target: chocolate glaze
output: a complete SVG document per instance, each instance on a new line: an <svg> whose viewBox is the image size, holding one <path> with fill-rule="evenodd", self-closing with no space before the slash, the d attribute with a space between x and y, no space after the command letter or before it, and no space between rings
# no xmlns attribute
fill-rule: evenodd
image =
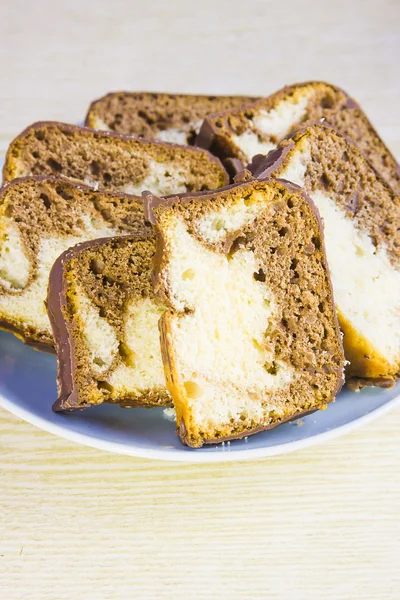
<svg viewBox="0 0 400 600"><path fill-rule="evenodd" d="M13 334L19 339L26 345L31 347L39 351L43 351L48 353L55 354L55 350L52 341L47 339L43 338L43 340L38 340L26 334L26 331L22 327L20 328L3 320L0 320L0 330L2 330Z"/></svg>
<svg viewBox="0 0 400 600"><path fill-rule="evenodd" d="M359 109L360 107L360 106L354 99L349 96L347 94L344 90L340 90L346 95L347 95L347 99L346 103L345 108L350 109Z"/></svg>
<svg viewBox="0 0 400 600"><path fill-rule="evenodd" d="M385 389L389 389L393 388L396 383L396 379L392 378L367 378L351 377L346 383L347 388L353 391L359 391L366 387L370 387L372 386L381 388Z"/></svg>
<svg viewBox="0 0 400 600"><path fill-rule="evenodd" d="M84 404L79 406L78 395L74 380L74 342L70 325L67 324L63 316L63 309L66 305L66 287L64 279L64 267L67 262L81 250L91 244L91 242L85 242L63 252L55 262L50 273L47 302L47 310L55 341L58 368L57 379L58 397L53 406L53 411L68 411L89 406Z"/></svg>
<svg viewBox="0 0 400 600"><path fill-rule="evenodd" d="M58 366L57 384L59 396L53 405L54 412L78 410L89 407L89 403L80 403L78 397L78 390L75 384L75 347L71 325L65 320L63 312L67 306L66 289L66 284L64 276L65 267L71 259L87 248L95 248L113 239L123 240L128 238L133 240L144 239L138 235L128 235L130 236L107 237L80 243L61 254L54 264L50 273L47 302L47 310L54 335Z"/></svg>
<svg viewBox="0 0 400 600"><path fill-rule="evenodd" d="M231 178L231 179L235 180L235 176L240 172L243 170L244 166L242 162L242 161L237 158L231 157L230 157L223 160L223 164Z"/></svg>
<svg viewBox="0 0 400 600"><path fill-rule="evenodd" d="M14 145L19 140L25 138L31 131L50 126L59 128L62 132L71 133L82 132L87 134L95 139L103 137L124 140L134 140L140 144L152 145L154 146L181 149L185 147L191 152L198 153L206 153L210 161L216 163L221 169L224 174L226 183L229 181L229 177L220 160L204 148L194 146L184 146L177 144L155 140L150 140L146 138L135 136L127 136L116 132L97 130L91 128L54 121L39 121L30 125L26 128L15 138L11 142L7 151L3 168L3 182L7 182L8 163L12 156Z"/></svg>
<svg viewBox="0 0 400 600"><path fill-rule="evenodd" d="M157 213L158 209L168 208L176 203L189 203L193 201L197 201L208 202L221 195L221 193L240 187L244 189L253 187L261 180L254 179L243 183L234 183L214 191L206 192L200 192L193 194L180 194L168 197L158 197L150 192L143 192L144 209L148 219L157 229ZM310 207L318 223L321 232L323 232L323 224L319 213L314 203L304 190L296 184L282 179L269 178L269 181L274 181L278 182L289 191L300 195ZM300 412L284 421L278 422L264 427L260 427L242 432L239 434L217 439L208 440L203 443L218 443L244 437L264 430L271 429L284 422L291 421L315 412L315 410ZM343 347L337 315L334 309L333 313L335 326L340 345L342 352L343 360L342 369L338 373L337 386L332 395L332 400L337 396L344 384L344 360ZM324 266L327 274L327 278L333 304L334 298L332 285L329 268L327 261L325 244L323 235L321 235L321 246ZM185 425L182 419L178 433L185 444L189 445Z"/></svg>
<svg viewBox="0 0 400 600"><path fill-rule="evenodd" d="M154 194L150 191L146 190L142 194L145 221L153 225L156 223L154 215L154 210L161 206L165 207L168 206L172 206L176 201L181 201L183 200L176 196L175 195L171 196L160 197Z"/></svg>
<svg viewBox="0 0 400 600"><path fill-rule="evenodd" d="M214 131L214 127L206 117L203 121L198 134L197 134L195 142L195 146L197 146L209 150L211 153L213 150L213 144L216 136L216 132ZM221 113L222 115L230 114L230 111L225 111L227 112ZM214 114L210 116L215 116Z"/></svg>
<svg viewBox="0 0 400 600"><path fill-rule="evenodd" d="M294 148L295 144L292 140L291 142L286 142L286 146L278 146L276 149L272 150L266 155L259 154L254 156L252 160L247 167L247 170L257 179L266 179L270 177L277 168L281 166L289 152Z"/></svg>
<svg viewBox="0 0 400 600"><path fill-rule="evenodd" d="M254 179L254 177L252 173L246 168L244 168L235 175L233 179L234 183L243 183L250 180Z"/></svg>

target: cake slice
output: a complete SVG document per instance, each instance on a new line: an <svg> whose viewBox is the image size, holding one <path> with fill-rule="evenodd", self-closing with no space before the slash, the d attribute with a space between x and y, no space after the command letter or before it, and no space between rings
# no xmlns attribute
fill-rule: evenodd
<svg viewBox="0 0 400 600"><path fill-rule="evenodd" d="M107 192L96 192L90 188L54 178L38 177L28 177L13 181L0 189L0 328L11 331L36 348L51 350L53 343L52 333L45 306L49 272L55 260L63 251L80 241L126 233L143 234L152 230L144 221L142 198Z"/></svg>
<svg viewBox="0 0 400 600"><path fill-rule="evenodd" d="M254 180L211 193L166 200L147 198L147 211L155 225L158 249L155 261L155 292L167 310L160 319L161 342L167 385L176 408L178 432L183 442L193 447L245 436L326 407L335 397L342 384L344 359L325 257L323 237L316 209L300 188L283 182Z"/></svg>
<svg viewBox="0 0 400 600"><path fill-rule="evenodd" d="M52 269L49 282L48 312L54 333L58 363L58 388L59 396L53 407L55 411L70 411L100 404L104 402L117 403L124 407L137 406L159 406L171 404L171 400L166 390L159 339L158 320L164 308L154 303L151 279L151 264L155 249L155 237L125 236L81 243L67 251L58 258Z"/></svg>
<svg viewBox="0 0 400 600"><path fill-rule="evenodd" d="M181 144L193 144L205 116L210 113L228 110L254 102L258 98L242 96L215 96L141 92L121 92L110 93L95 101L90 105L84 125L97 129L114 131L126 135L133 135Z"/></svg>
<svg viewBox="0 0 400 600"><path fill-rule="evenodd" d="M350 138L365 155L374 168L381 174L396 191L400 194L400 177L399 166L396 160L379 136L359 106L342 90L324 82L311 82L285 87L269 97L257 101L249 107L238 108L218 114L210 115L206 118L195 144L210 150L222 159L229 158L239 159L245 166L256 154L266 154L277 146L281 140L309 122L313 122L323 119L328 124L334 127Z"/></svg>
<svg viewBox="0 0 400 600"><path fill-rule="evenodd" d="M314 201L325 224L325 235L327 256L341 328L344 334L344 346L346 358L350 363L347 369L348 376L369 379L363 383L384 386L393 385L400 371L400 199L386 182L369 164L361 152L346 138L332 128L317 124L298 132L267 157L256 157L249 168L257 178L280 177L301 185Z"/></svg>
<svg viewBox="0 0 400 600"><path fill-rule="evenodd" d="M88 128L53 122L39 122L30 126L11 143L7 152L3 172L4 181L28 175L51 175L62 176L79 181L96 188L132 194L136 194L148 189L162 195L173 193L215 189L227 183L228 176L218 159L214 157L205 150L126 136L111 132L101 132Z"/></svg>

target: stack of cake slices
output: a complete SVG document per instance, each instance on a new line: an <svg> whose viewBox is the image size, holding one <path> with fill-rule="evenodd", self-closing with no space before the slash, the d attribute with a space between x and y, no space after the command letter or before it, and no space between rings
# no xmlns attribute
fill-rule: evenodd
<svg viewBox="0 0 400 600"><path fill-rule="evenodd" d="M400 180L398 164L357 103L340 89L326 83L314 82L289 86L266 98L119 92L106 95L90 105L84 128L56 122L37 122L26 129L10 144L5 161L0 206L0 326L40 350L57 353L59 395L52 408L57 411L75 411L108 402L125 407L175 407L177 432L183 443L195 448L253 434L329 406L345 381L354 391L370 385L392 387L400 375Z"/></svg>

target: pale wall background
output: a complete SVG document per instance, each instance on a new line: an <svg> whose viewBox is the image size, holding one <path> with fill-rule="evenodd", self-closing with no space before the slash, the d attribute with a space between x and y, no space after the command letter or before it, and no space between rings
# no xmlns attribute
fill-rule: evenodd
<svg viewBox="0 0 400 600"><path fill-rule="evenodd" d="M0 410L0 599L9 600L213 599L344 600L396 600L400 597L399 448L400 410L395 411L363 429L326 445L260 462L207 466L179 466L116 456L63 441L31 426ZM359 100L392 149L400 156L399 98L400 8L399 0L262 1L110 1L0 0L0 151L4 151L11 138L32 121L49 118L81 123L90 100L110 90L129 89L194 92L266 94L288 82L322 78L342 86Z"/></svg>

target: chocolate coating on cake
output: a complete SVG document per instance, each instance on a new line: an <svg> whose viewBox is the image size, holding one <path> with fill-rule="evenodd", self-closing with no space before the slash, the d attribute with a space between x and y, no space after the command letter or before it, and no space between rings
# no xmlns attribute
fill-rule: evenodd
<svg viewBox="0 0 400 600"><path fill-rule="evenodd" d="M35 339L28 336L27 335L25 330L17 327L3 320L0 320L0 330L14 334L17 338L21 340L24 344L36 350L45 352L51 354L55 354L55 351L52 340L46 340L40 341Z"/></svg>
<svg viewBox="0 0 400 600"><path fill-rule="evenodd" d="M66 251L56 260L50 273L47 302L47 310L54 335L57 353L58 369L57 383L59 395L53 406L53 411L57 412L64 411L72 411L78 408L82 409L90 406L78 402L78 393L75 386L74 375L75 366L73 349L74 342L71 325L66 322L63 316L63 310L67 304L66 293L66 282L64 276L64 264L83 249L96 246L105 241L105 237L99 240L84 242Z"/></svg>
<svg viewBox="0 0 400 600"><path fill-rule="evenodd" d="M384 389L389 389L393 388L396 383L396 380L391 378L367 378L351 377L346 383L347 388L352 391L360 391L367 387L378 387Z"/></svg>
<svg viewBox="0 0 400 600"><path fill-rule="evenodd" d="M47 303L47 311L54 334L58 365L58 375L57 379L59 395L53 406L55 412L76 410L88 407L92 404L79 402L77 389L75 383L75 374L74 341L71 324L65 320L63 313L67 305L67 285L64 275L64 266L75 256L85 249L98 247L114 238L108 237L80 243L64 252L56 261L50 273ZM117 239L144 239L139 235L122 236Z"/></svg>
<svg viewBox="0 0 400 600"><path fill-rule="evenodd" d="M288 141L285 146L279 146L275 149L271 151L266 155L259 154L255 156L246 168L256 179L264 179L269 178L274 171L284 162L286 156L295 145L293 141Z"/></svg>

